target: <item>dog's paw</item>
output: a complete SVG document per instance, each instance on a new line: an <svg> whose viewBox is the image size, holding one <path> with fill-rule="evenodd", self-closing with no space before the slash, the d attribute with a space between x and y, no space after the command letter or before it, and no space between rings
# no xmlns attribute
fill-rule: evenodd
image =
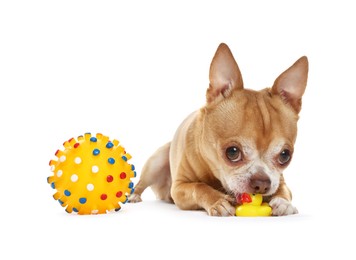
<svg viewBox="0 0 356 260"><path fill-rule="evenodd" d="M291 203L291 202L283 198L277 197L276 197L272 199L269 204L272 208L272 215L277 216L282 216L286 215L297 214L298 212L298 211Z"/></svg>
<svg viewBox="0 0 356 260"><path fill-rule="evenodd" d="M129 203L133 203L142 202L141 196L137 194L134 193L132 194L128 197L128 201Z"/></svg>
<svg viewBox="0 0 356 260"><path fill-rule="evenodd" d="M235 207L233 207L229 201L225 199L220 199L212 205L207 211L207 213L211 216L234 216L235 214Z"/></svg>

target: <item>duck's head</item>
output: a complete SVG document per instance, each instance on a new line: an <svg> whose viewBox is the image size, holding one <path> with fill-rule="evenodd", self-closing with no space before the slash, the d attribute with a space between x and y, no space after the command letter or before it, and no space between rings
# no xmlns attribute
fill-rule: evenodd
<svg viewBox="0 0 356 260"><path fill-rule="evenodd" d="M240 196L240 200L242 204L247 204L251 205L258 206L262 204L263 198L261 194L254 194L242 193Z"/></svg>

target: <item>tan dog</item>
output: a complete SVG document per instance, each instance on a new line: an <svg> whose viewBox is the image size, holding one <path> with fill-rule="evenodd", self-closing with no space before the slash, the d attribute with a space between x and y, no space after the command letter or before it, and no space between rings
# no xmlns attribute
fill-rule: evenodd
<svg viewBox="0 0 356 260"><path fill-rule="evenodd" d="M142 201L140 195L149 185L160 199L174 202L179 208L187 210L204 209L212 216L231 216L235 214L235 207L240 193L261 193L273 209L273 215L287 215L297 213L297 209L291 204L291 193L284 181L282 173L291 160L297 133L298 114L301 108L301 99L306 87L308 71L308 61L306 57L302 57L276 79L272 88L268 88L258 91L244 89L242 77L238 66L230 50L226 44L220 44L212 61L210 69L210 85L206 93L207 103L204 107L190 115L179 127L172 141L159 149L147 162L143 168L140 180L135 188L135 192L130 196L129 201L134 202Z"/></svg>

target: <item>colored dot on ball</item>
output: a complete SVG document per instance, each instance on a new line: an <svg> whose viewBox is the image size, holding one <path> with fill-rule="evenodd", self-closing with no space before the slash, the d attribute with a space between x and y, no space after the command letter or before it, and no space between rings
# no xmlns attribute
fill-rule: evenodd
<svg viewBox="0 0 356 260"><path fill-rule="evenodd" d="M112 142L108 142L106 145L106 148L110 149L111 148L114 146Z"/></svg>
<svg viewBox="0 0 356 260"><path fill-rule="evenodd" d="M74 161L76 164L80 164L82 161L83 160L79 157L76 157Z"/></svg>
<svg viewBox="0 0 356 260"><path fill-rule="evenodd" d="M134 171L135 170L135 166L133 165L131 165L131 170Z"/></svg>
<svg viewBox="0 0 356 260"><path fill-rule="evenodd" d="M126 173L124 172L123 171L120 175L120 179L125 179L126 177Z"/></svg>
<svg viewBox="0 0 356 260"><path fill-rule="evenodd" d="M59 161L62 162L66 161L66 157L67 156L63 155L61 157L60 155Z"/></svg>
<svg viewBox="0 0 356 260"><path fill-rule="evenodd" d="M92 167L92 173L98 173L99 169L99 167L95 165L93 166Z"/></svg>
<svg viewBox="0 0 356 260"><path fill-rule="evenodd" d="M74 182L78 181L78 175L74 174L71 176L71 181Z"/></svg>
<svg viewBox="0 0 356 260"><path fill-rule="evenodd" d="M94 189L94 185L90 183L88 184L87 185L87 190L89 191L93 191Z"/></svg>
<svg viewBox="0 0 356 260"><path fill-rule="evenodd" d="M97 142L97 138L95 137L91 137L90 140L92 142Z"/></svg>
<svg viewBox="0 0 356 260"><path fill-rule="evenodd" d="M77 213L78 211L78 209L74 207L73 210L73 211Z"/></svg>
<svg viewBox="0 0 356 260"><path fill-rule="evenodd" d="M80 144L79 143L75 143L73 147L76 148L78 148Z"/></svg>
<svg viewBox="0 0 356 260"><path fill-rule="evenodd" d="M127 161L127 157L126 156L122 156L122 159L126 162Z"/></svg>
<svg viewBox="0 0 356 260"><path fill-rule="evenodd" d="M58 176L56 177L61 177L63 173L63 171L62 170L58 170L56 174Z"/></svg>
<svg viewBox="0 0 356 260"><path fill-rule="evenodd" d="M79 201L81 204L85 204L87 200L87 199L83 197L79 199Z"/></svg>
<svg viewBox="0 0 356 260"><path fill-rule="evenodd" d="M98 149L94 149L93 151L93 155L97 156L98 155L100 154L100 150Z"/></svg>
<svg viewBox="0 0 356 260"><path fill-rule="evenodd" d="M112 182L114 178L113 177L112 175L108 175L107 178L107 182Z"/></svg>
<svg viewBox="0 0 356 260"><path fill-rule="evenodd" d="M68 190L65 190L64 192L65 196L70 196L71 194L72 193Z"/></svg>
<svg viewBox="0 0 356 260"><path fill-rule="evenodd" d="M119 198L123 195L122 191L118 191L116 194L116 197Z"/></svg>
<svg viewBox="0 0 356 260"><path fill-rule="evenodd" d="M100 196L101 200L106 200L107 199L107 195L105 194L103 194Z"/></svg>
<svg viewBox="0 0 356 260"><path fill-rule="evenodd" d="M115 163L115 159L111 157L107 159L109 160L108 161L110 164L114 164Z"/></svg>
<svg viewBox="0 0 356 260"><path fill-rule="evenodd" d="M54 190L55 188L55 183L53 182L52 181L51 186Z"/></svg>

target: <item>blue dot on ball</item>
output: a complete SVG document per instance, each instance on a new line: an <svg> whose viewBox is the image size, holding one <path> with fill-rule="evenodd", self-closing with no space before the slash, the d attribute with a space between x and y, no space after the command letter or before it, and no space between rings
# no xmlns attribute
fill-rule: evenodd
<svg viewBox="0 0 356 260"><path fill-rule="evenodd" d="M97 142L97 138L95 137L91 137L90 140L92 142Z"/></svg>
<svg viewBox="0 0 356 260"><path fill-rule="evenodd" d="M96 149L93 150L93 155L96 156L100 154L100 150L96 148Z"/></svg>
<svg viewBox="0 0 356 260"><path fill-rule="evenodd" d="M72 193L68 190L65 190L64 192L65 196L70 196L71 194Z"/></svg>
<svg viewBox="0 0 356 260"><path fill-rule="evenodd" d="M80 198L79 201L81 204L85 204L87 200L87 199L83 197L84 198Z"/></svg>
<svg viewBox="0 0 356 260"><path fill-rule="evenodd" d="M106 148L110 149L111 148L114 146L112 142L108 142L106 145Z"/></svg>
<svg viewBox="0 0 356 260"><path fill-rule="evenodd" d="M109 160L108 161L110 164L114 164L115 163L115 159L111 157L107 159Z"/></svg>

